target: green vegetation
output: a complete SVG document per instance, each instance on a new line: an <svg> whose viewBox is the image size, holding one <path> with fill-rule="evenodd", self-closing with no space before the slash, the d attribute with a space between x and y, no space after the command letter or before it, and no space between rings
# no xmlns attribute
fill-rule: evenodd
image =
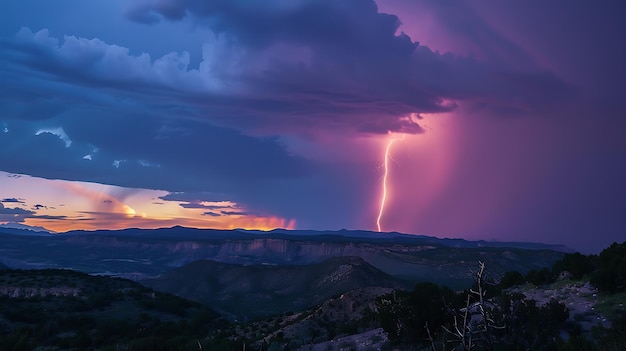
<svg viewBox="0 0 626 351"><path fill-rule="evenodd" d="M89 275L69 270L12 270L0 272L0 350L31 350L37 347L46 346L52 349L91 350L198 350L198 343L205 343L205 337L224 323L216 313L207 307L167 294L156 292L131 281L115 278Z"/></svg>
<svg viewBox="0 0 626 351"><path fill-rule="evenodd" d="M379 326L374 308L375 297L391 289L378 288L358 290L335 297L319 306L300 312L288 312L282 315L240 324L227 322L215 312L203 305L168 294L158 292L128 280L101 276L93 276L69 270L12 270L0 271L0 350L32 350L43 347L50 350L242 350L244 344L255 350L282 350L295 349L304 344L362 332Z"/></svg>
<svg viewBox="0 0 626 351"><path fill-rule="evenodd" d="M427 339L428 333L424 325L428 324L430 328L440 329L447 319L446 306L452 301L458 302L459 300L452 290L432 283L417 283L413 291L395 291L379 298L377 304L381 325L387 333L390 340L403 343L414 343Z"/></svg>
<svg viewBox="0 0 626 351"><path fill-rule="evenodd" d="M619 292L621 293L609 294L603 293L599 294L599 300L595 307L596 310L611 319L615 319L620 317L620 313L625 314L626 310L624 306L626 303L626 292Z"/></svg>
<svg viewBox="0 0 626 351"><path fill-rule="evenodd" d="M394 292L379 298L378 304L381 323L390 340L398 347L415 347L432 350L619 350L626 349L626 310L623 305L626 300L626 243L615 243L597 255L567 254L553 265L552 269L531 270L525 276L518 272L506 272L497 283L486 278L482 263L473 287L455 294L445 288L428 283L420 284L411 292ZM577 282L580 287L583 280L590 281L599 290L596 309L611 320L610 327L600 324L590 327L590 332L584 332L579 324L569 318L570 312L565 304L554 298L541 305L510 288L526 284L537 287L558 288ZM562 281L554 284L559 276Z"/></svg>
<svg viewBox="0 0 626 351"><path fill-rule="evenodd" d="M620 244L614 243L599 254L601 255L584 255L580 253L567 254L553 264L552 268L532 269L526 275L522 275L518 272L513 271L505 273L502 277L499 284L499 288L506 288L525 283L529 283L537 286L541 286L554 283L561 274L566 274L566 276L574 280L588 279L592 284L602 292L611 293L616 293L622 291L626 291L626 242Z"/></svg>
<svg viewBox="0 0 626 351"><path fill-rule="evenodd" d="M315 264L295 266L248 265L228 264L205 260L199 260L168 272L156 279L141 282L159 291L163 291L211 306L218 305L221 310L239 320L247 320L272 316L289 311L301 311L309 307L322 303L328 299L358 288L372 286L393 288L406 286L404 281L399 280L375 268L359 257L335 257Z"/></svg>
<svg viewBox="0 0 626 351"><path fill-rule="evenodd" d="M414 291L401 298L390 299L393 294L382 297L379 301L379 309L382 325L392 342L399 347L406 347L410 345L416 345L433 350L449 350L450 345L456 345L459 350L528 350L540 350L558 337L560 328L568 317L568 311L565 305L555 300L550 301L546 306L537 306L534 301L525 299L522 294L503 294L491 299L486 299L486 294L483 288L487 285L482 266L477 279L476 289L470 289L455 294L445 288L423 284L418 285Z"/></svg>
<svg viewBox="0 0 626 351"><path fill-rule="evenodd" d="M229 328L222 329L218 337L221 341L220 346L214 343L215 347L223 347L219 350L241 350L244 342L250 349L259 350L296 350L303 346L340 338L372 330L380 327L378 315L375 311L375 305L376 297L392 290L383 288L362 288L340 295L328 300L322 304L300 312L288 312L281 315L256 320L245 324L233 325Z"/></svg>
<svg viewBox="0 0 626 351"><path fill-rule="evenodd" d="M377 329L377 349L383 342L393 349L412 349L436 351L451 350L626 350L626 310L623 305L626 300L626 243L612 245L598 255L566 254L551 267L531 270L524 274L513 271L488 275L489 262L480 265L471 288L456 292L446 287L426 282L416 284L411 291L379 287L336 292L332 298L318 297L322 302L303 311L271 294L235 289L238 285L255 286L258 279L268 286L266 291L291 288L293 296L303 298L332 293L350 281L387 282L388 278L357 259L329 261L313 285L307 282L302 271L283 269L279 275L262 275L273 268L257 268L254 275L236 275L240 267L215 265L216 269L205 272L205 266L193 265L187 275L172 276L172 286L197 288L197 293L212 294L222 291L231 291L235 302L249 294L257 299L259 305L271 303L288 312L243 323L230 323L204 305L154 290L125 279L89 275L69 270L0 270L0 350L240 350L246 348L257 350L295 350L307 345L321 344L325 350L372 348L350 336L383 327L387 338ZM570 293L587 302L588 309L576 309L576 304L564 303ZM250 306L243 308L263 310L269 306ZM598 319L599 315L606 316L611 323ZM323 344L330 339L338 342Z"/></svg>
<svg viewBox="0 0 626 351"><path fill-rule="evenodd" d="M592 274L591 281L599 290L613 293L621 291L626 291L626 242L620 244L614 243L606 249L601 252L597 259L598 269Z"/></svg>
<svg viewBox="0 0 626 351"><path fill-rule="evenodd" d="M597 256L595 255L585 256L580 253L576 252L576 253L566 255L560 260L555 263L552 270L554 273L567 272L571 275L572 278L577 280L581 279L585 276L593 272L597 265Z"/></svg>

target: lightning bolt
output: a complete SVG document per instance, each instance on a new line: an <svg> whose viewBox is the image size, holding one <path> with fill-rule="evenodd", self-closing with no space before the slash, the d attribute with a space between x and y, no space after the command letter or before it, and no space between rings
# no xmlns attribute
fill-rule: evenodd
<svg viewBox="0 0 626 351"><path fill-rule="evenodd" d="M390 153L392 146L394 142L404 140L406 135L402 133L402 136L398 138L393 137L388 140L386 147L384 157L384 175L382 185L382 193L377 221L376 221L378 232L382 232L380 223L384 213L385 206L387 199L388 178L389 174L389 165Z"/></svg>

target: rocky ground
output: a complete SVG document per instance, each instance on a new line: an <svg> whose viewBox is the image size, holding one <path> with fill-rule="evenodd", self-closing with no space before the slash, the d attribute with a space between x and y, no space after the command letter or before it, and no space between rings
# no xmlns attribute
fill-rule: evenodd
<svg viewBox="0 0 626 351"><path fill-rule="evenodd" d="M570 312L569 320L578 323L586 332L590 331L592 327L599 324L608 328L611 324L608 318L602 313L596 309L596 305L602 301L602 299L597 290L587 281L573 281L565 279L542 288L538 288L528 285L514 288L512 291L522 293L529 299L535 300L539 306L545 305L553 298L565 304L568 308Z"/></svg>
<svg viewBox="0 0 626 351"><path fill-rule="evenodd" d="M330 341L313 344L305 345L298 349L300 351L337 351L360 350L381 350L382 346L388 341L386 334L381 327L376 329L358 334L338 338Z"/></svg>

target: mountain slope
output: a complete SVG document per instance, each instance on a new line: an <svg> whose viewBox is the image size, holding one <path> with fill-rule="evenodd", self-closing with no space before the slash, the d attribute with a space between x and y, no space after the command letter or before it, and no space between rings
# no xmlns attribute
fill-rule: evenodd
<svg viewBox="0 0 626 351"><path fill-rule="evenodd" d="M154 350L157 344L161 350L198 350L198 342L208 333L224 325L223 318L206 306L168 294L160 293L132 281L116 278L89 275L71 270L40 269L36 270L12 270L0 271L0 350L115 350Z"/></svg>
<svg viewBox="0 0 626 351"><path fill-rule="evenodd" d="M197 261L171 271L156 279L141 281L147 286L206 304L224 313L243 318L265 316L291 311L301 310L324 301L331 297L359 288L368 287L402 287L404 283L375 268L359 257L336 257L317 264L300 266L236 265L204 260Z"/></svg>
<svg viewBox="0 0 626 351"><path fill-rule="evenodd" d="M387 340L380 326L377 310L376 301L378 297L393 292L392 288L359 288L329 299L320 304L300 312L276 315L263 319L257 319L248 323L231 325L231 327L223 330L223 334L233 338L242 338L249 341L250 348L254 350L261 349L263 344L268 345L268 349L281 350L292 350L301 349L302 345L313 343L319 343L351 335L356 338L355 334L361 335L366 334L377 334L380 342ZM322 350L331 350L335 348L324 348Z"/></svg>

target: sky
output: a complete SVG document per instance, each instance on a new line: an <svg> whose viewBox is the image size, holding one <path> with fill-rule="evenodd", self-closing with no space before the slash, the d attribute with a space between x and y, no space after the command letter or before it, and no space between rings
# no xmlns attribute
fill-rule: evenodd
<svg viewBox="0 0 626 351"><path fill-rule="evenodd" d="M75 229L157 228L178 225L203 228L296 229L335 230L345 228L389 231L473 240L527 241L566 245L585 253L596 253L614 241L626 241L626 18L626 5L620 1L556 1L308 0L111 0L103 1L59 0L52 2L25 0L0 3L0 224L40 227L59 232Z"/></svg>

